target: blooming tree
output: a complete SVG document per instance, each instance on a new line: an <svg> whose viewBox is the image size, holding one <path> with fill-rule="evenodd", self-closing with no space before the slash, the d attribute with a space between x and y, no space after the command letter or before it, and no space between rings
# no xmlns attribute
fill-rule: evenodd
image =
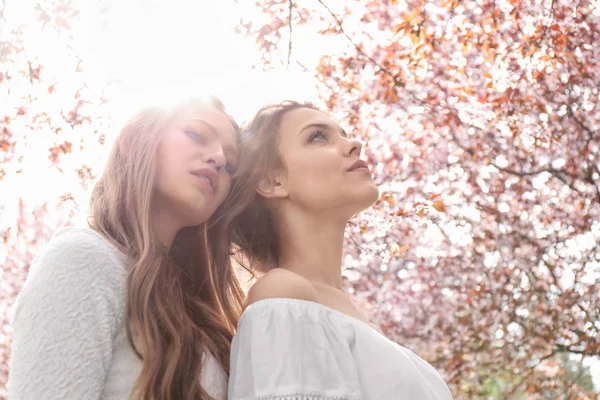
<svg viewBox="0 0 600 400"><path fill-rule="evenodd" d="M108 121L102 117L102 107L106 103L102 87L95 87L86 73L84 63L75 46L70 25L80 12L70 0L32 2L28 4L0 2L0 143L0 398L5 398L11 335L10 318L15 298L24 283L30 263L35 255L59 226L70 219L79 206L87 184L95 175L92 166L97 154L104 151L105 131Z"/></svg>

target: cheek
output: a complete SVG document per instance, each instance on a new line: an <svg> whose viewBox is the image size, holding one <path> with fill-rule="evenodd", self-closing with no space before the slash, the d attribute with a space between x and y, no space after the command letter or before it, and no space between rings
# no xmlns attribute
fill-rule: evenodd
<svg viewBox="0 0 600 400"><path fill-rule="evenodd" d="M162 143L160 144L157 150L156 157L156 183L159 189L163 186L168 183L169 179L169 173L168 169L171 164L168 157L168 153Z"/></svg>
<svg viewBox="0 0 600 400"><path fill-rule="evenodd" d="M334 191L339 188L340 180L339 162L326 154L311 154L301 157L295 158L289 165L288 170L291 184L295 190L300 190L318 192L324 196L327 192Z"/></svg>
<svg viewBox="0 0 600 400"><path fill-rule="evenodd" d="M157 164L156 166L157 170L156 172L157 188L166 190L169 189L174 183L174 166L172 162L166 157L161 157L160 154L157 160Z"/></svg>
<svg viewBox="0 0 600 400"><path fill-rule="evenodd" d="M168 135L159 145L157 152L157 158L158 176L167 179L175 179L187 170L186 165L190 157L190 146L181 140L181 138L176 135Z"/></svg>

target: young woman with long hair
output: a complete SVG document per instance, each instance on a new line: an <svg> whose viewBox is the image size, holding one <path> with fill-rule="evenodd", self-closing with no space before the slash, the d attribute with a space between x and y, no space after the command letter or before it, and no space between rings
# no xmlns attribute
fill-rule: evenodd
<svg viewBox="0 0 600 400"><path fill-rule="evenodd" d="M62 228L32 263L26 283L17 300L13 322L13 345L9 373L9 398L17 400L50 399L172 399L226 399L230 344L241 309L243 294L231 267L225 227L217 222L223 202L230 190L232 173L237 163L238 127L216 98L206 101L190 100L173 107L155 107L142 110L125 125L116 140L103 173L92 191L89 226Z"/></svg>
<svg viewBox="0 0 600 400"><path fill-rule="evenodd" d="M239 169L235 177L231 195L233 203L229 214L232 239L244 261L251 267L265 273L249 290L246 308L242 315L232 344L229 399L234 400L399 400L444 400L452 398L447 385L435 369L409 350L389 340L371 324L365 315L342 289L342 253L345 226L352 216L373 204L379 196L367 164L360 159L362 146L325 113L308 104L285 102L261 109L242 134Z"/></svg>

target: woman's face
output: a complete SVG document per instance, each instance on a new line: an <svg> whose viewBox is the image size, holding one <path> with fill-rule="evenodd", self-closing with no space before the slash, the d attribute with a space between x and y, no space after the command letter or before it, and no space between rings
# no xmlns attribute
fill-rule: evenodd
<svg viewBox="0 0 600 400"><path fill-rule="evenodd" d="M373 204L378 199L378 190L372 179L371 173L366 164L360 160L362 145L357 141L348 137L342 128L323 112L307 108L301 108L289 112L284 115L279 133L279 149L284 168L282 175L282 184L289 199L308 212L315 214L325 213L348 218Z"/></svg>
<svg viewBox="0 0 600 400"><path fill-rule="evenodd" d="M154 202L161 211L181 219L182 226L196 226L206 221L223 201L229 192L231 183L231 173L237 162L237 134L227 115L216 108L209 106L201 106L188 109L179 113L162 136L157 153L157 178Z"/></svg>

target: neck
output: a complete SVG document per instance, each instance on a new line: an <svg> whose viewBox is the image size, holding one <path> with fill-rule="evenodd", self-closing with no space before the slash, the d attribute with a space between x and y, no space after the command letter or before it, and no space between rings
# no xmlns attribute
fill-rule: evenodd
<svg viewBox="0 0 600 400"><path fill-rule="evenodd" d="M152 228L159 242L168 249L171 247L177 233L182 226L178 222L178 217L170 212L168 207L162 207L158 204L155 204L151 212L151 220Z"/></svg>
<svg viewBox="0 0 600 400"><path fill-rule="evenodd" d="M342 288L341 269L344 233L346 221L322 215L308 215L295 209L296 212L282 213L280 234L281 254L280 267L290 270L312 281L340 289Z"/></svg>

